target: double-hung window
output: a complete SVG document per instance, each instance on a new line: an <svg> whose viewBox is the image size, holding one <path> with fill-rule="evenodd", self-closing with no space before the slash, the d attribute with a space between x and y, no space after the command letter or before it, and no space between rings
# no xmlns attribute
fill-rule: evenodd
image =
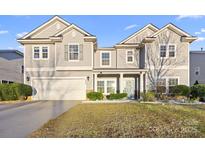
<svg viewBox="0 0 205 154"><path fill-rule="evenodd" d="M176 57L176 45L170 44L166 45L160 45L160 57L162 58L166 58L171 57L169 58L173 57Z"/></svg>
<svg viewBox="0 0 205 154"><path fill-rule="evenodd" d="M101 55L101 66L110 66L110 59L111 57L110 52L102 52Z"/></svg>
<svg viewBox="0 0 205 154"><path fill-rule="evenodd" d="M162 79L158 79L157 84L157 92L160 93L166 93L166 79L164 78Z"/></svg>
<svg viewBox="0 0 205 154"><path fill-rule="evenodd" d="M116 80L114 79L99 79L97 82L97 91L107 95L108 94L115 93L116 91Z"/></svg>
<svg viewBox="0 0 205 154"><path fill-rule="evenodd" d="M43 59L44 60L49 58L49 52L48 48L49 50L48 46L34 46L33 49L33 59L38 60L39 60Z"/></svg>
<svg viewBox="0 0 205 154"><path fill-rule="evenodd" d="M166 52L167 46L165 45L160 45L160 57L164 58L165 56L166 58Z"/></svg>
<svg viewBox="0 0 205 154"><path fill-rule="evenodd" d="M75 44L70 44L69 47L69 60L74 61L78 61L79 59L79 45Z"/></svg>
<svg viewBox="0 0 205 154"><path fill-rule="evenodd" d="M169 94L170 93L174 92L173 91L173 87L177 85L178 85L178 78L169 78L168 83Z"/></svg>
<svg viewBox="0 0 205 154"><path fill-rule="evenodd" d="M113 80L109 81L108 79L107 84L107 92L108 94L113 93L115 93L115 88L116 86L115 83L116 85L115 81L111 81Z"/></svg>
<svg viewBox="0 0 205 154"><path fill-rule="evenodd" d="M175 45L169 45L169 57L175 57L175 53L176 55L175 51L176 53Z"/></svg>
<svg viewBox="0 0 205 154"><path fill-rule="evenodd" d="M40 47L34 47L33 52L33 58L36 59L40 59Z"/></svg>
<svg viewBox="0 0 205 154"><path fill-rule="evenodd" d="M103 93L104 93L105 85L105 81L97 81L97 91Z"/></svg>
<svg viewBox="0 0 205 154"><path fill-rule="evenodd" d="M42 50L42 59L48 59L48 47L44 47L43 45Z"/></svg>
<svg viewBox="0 0 205 154"><path fill-rule="evenodd" d="M127 58L126 56L127 60L127 63L133 63L134 61L134 51L130 50L128 50L127 53Z"/></svg>

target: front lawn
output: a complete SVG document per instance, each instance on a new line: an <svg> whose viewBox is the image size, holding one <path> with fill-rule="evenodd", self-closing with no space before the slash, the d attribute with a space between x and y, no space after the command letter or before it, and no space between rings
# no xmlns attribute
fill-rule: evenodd
<svg viewBox="0 0 205 154"><path fill-rule="evenodd" d="M205 137L205 105L173 105L151 104L79 104L57 118L46 123L42 128L32 133L29 137Z"/></svg>

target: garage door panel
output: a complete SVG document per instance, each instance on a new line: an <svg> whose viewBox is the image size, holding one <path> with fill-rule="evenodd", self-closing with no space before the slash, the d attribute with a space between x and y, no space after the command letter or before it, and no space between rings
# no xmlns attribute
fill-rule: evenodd
<svg viewBox="0 0 205 154"><path fill-rule="evenodd" d="M32 82L32 86L36 89L37 93L34 97L35 100L82 100L86 99L86 91L85 80L83 79L34 79Z"/></svg>

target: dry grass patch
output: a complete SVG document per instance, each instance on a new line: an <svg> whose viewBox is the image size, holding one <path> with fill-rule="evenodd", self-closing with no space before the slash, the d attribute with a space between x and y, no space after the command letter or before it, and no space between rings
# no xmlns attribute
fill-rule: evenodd
<svg viewBox="0 0 205 154"><path fill-rule="evenodd" d="M48 122L40 129L32 133L29 137L205 137L205 105L172 105L150 104L79 104L57 118Z"/></svg>

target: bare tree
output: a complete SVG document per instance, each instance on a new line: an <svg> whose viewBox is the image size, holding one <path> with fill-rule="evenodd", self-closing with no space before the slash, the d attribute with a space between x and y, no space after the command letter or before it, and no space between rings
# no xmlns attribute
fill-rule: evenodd
<svg viewBox="0 0 205 154"><path fill-rule="evenodd" d="M167 30L167 31L164 32L158 35L158 37L156 37L154 42L146 44L146 64L148 71L147 75L150 82L150 87L153 91L157 93L158 81L162 79L169 71L169 70L183 62L183 59L179 59L173 58L168 55L167 50L169 51L169 47L167 45L173 43L177 40L176 36L171 32ZM166 53L166 57L161 57L160 54L160 44L166 45ZM178 45L175 50L176 51L175 54L180 50L180 47Z"/></svg>

